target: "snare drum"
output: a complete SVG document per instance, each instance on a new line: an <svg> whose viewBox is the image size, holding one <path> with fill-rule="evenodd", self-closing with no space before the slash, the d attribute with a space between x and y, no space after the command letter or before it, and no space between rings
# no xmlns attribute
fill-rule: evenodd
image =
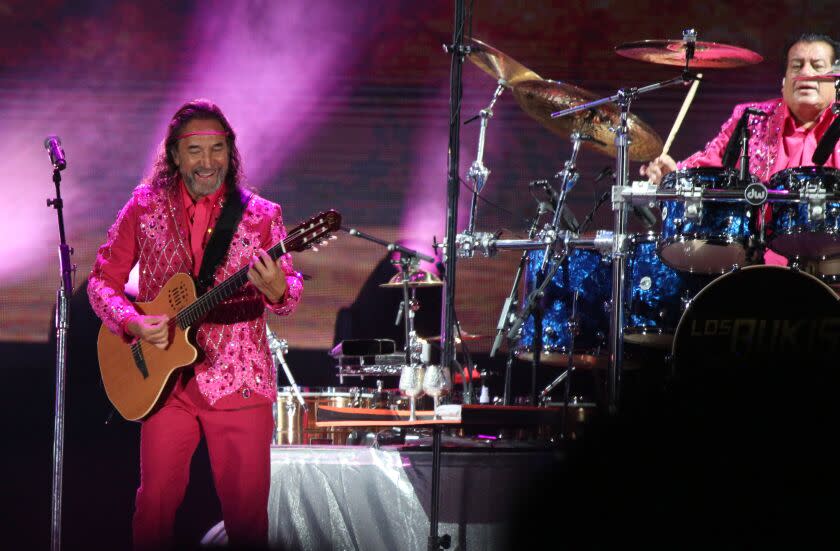
<svg viewBox="0 0 840 551"><path fill-rule="evenodd" d="M657 254L658 234L650 232L632 236L629 240L629 248L626 267L627 288L624 338L626 342L659 348L670 349L672 344L674 331L689 301L716 276L679 272L664 264Z"/></svg>
<svg viewBox="0 0 840 551"><path fill-rule="evenodd" d="M822 204L814 204L820 210L814 211L808 202L793 203L775 202L772 207L773 215L769 245L774 251L789 258L822 259L840 256L840 201L827 200ZM834 168L816 167L797 167L781 171L772 176L770 183L770 189L792 192L811 191L833 194L840 191L840 170Z"/></svg>
<svg viewBox="0 0 840 551"><path fill-rule="evenodd" d="M747 265L747 246L751 233L749 207L743 202L723 202L703 201L699 219L686 218L685 201L677 200L661 201L662 241L659 247L659 255L666 264L678 270L706 274L722 274L737 266ZM660 189L666 191L690 187L699 187L703 189L735 189L737 182L737 173L719 168L705 167L679 170L668 174L663 179ZM759 182L755 176L751 176L753 182Z"/></svg>
<svg viewBox="0 0 840 551"><path fill-rule="evenodd" d="M373 394L372 389L337 387L331 387L315 390L302 388L300 393L309 411L303 411L291 387L283 387L277 394L276 442L281 445L295 444L314 445L334 444L339 445L345 444L349 435L353 429L341 427L320 428L316 426L317 412L320 406L369 408L373 407Z"/></svg>
<svg viewBox="0 0 840 551"><path fill-rule="evenodd" d="M592 367L605 363L606 341L609 331L609 306L611 298L611 261L596 251L578 248L573 250L557 271L545 290L542 306L543 314L543 355L540 360L548 365L567 365L571 338L569 324L574 292L578 292L577 307L578 329L575 338L575 363L577 367ZM523 325L521 337L514 352L519 358L527 361L532 358L534 347L534 319L531 315ZM538 271L545 251L532 251L529 255L525 277L526 297L536 288Z"/></svg>

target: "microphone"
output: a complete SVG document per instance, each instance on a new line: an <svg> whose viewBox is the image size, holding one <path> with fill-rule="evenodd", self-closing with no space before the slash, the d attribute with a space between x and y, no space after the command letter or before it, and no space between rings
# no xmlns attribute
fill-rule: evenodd
<svg viewBox="0 0 840 551"><path fill-rule="evenodd" d="M554 212L554 205L556 205L559 199L559 194L550 184L547 180L536 180L528 183L533 195L533 190L536 189L542 190L550 199L550 204L547 209L551 212ZM567 205L564 205L561 215L562 228L573 232L577 232L579 228L578 222L575 216Z"/></svg>
<svg viewBox="0 0 840 551"><path fill-rule="evenodd" d="M649 207L642 205L633 205L631 209L634 215L638 217L646 229L652 228L656 224L657 220L655 214L651 211Z"/></svg>
<svg viewBox="0 0 840 551"><path fill-rule="evenodd" d="M763 117L769 117L767 113L758 109L748 107L743 112L726 146L722 159L723 168L730 169L734 169L738 159L740 147L740 142L743 136L747 133L748 127L749 115L753 115Z"/></svg>
<svg viewBox="0 0 840 551"><path fill-rule="evenodd" d="M52 165L55 169L60 171L65 169L67 164L63 150L61 146L61 141L59 137L53 135L46 138L44 142L44 148L48 151Z"/></svg>
<svg viewBox="0 0 840 551"><path fill-rule="evenodd" d="M836 117L818 143L812 157L812 161L814 165L821 166L825 163L833 151L840 137L840 117Z"/></svg>
<svg viewBox="0 0 840 551"><path fill-rule="evenodd" d="M683 40L685 47L685 56L687 65L694 59L695 53L697 33L695 29L684 29L683 32Z"/></svg>

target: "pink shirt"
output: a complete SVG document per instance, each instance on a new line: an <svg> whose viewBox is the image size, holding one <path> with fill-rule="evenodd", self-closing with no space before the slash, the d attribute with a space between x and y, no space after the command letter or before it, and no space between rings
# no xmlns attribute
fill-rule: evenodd
<svg viewBox="0 0 840 551"><path fill-rule="evenodd" d="M772 172L774 174L784 169L801 166L813 166L812 158L818 143L834 119L830 108L823 111L814 125L809 128L798 127L795 119L785 104L785 114L780 144ZM838 151L836 148L830 156L824 166L833 167L840 166L838 162Z"/></svg>
<svg viewBox="0 0 840 551"><path fill-rule="evenodd" d="M194 201L190 195L182 178L179 185L186 214L186 222L193 262L193 276L198 276L202 263L204 250L221 211L221 200L227 188L224 184L214 193Z"/></svg>

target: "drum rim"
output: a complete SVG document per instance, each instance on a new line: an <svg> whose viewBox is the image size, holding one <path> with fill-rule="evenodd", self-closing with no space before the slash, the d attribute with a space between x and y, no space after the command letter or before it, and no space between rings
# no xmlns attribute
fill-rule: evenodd
<svg viewBox="0 0 840 551"><path fill-rule="evenodd" d="M701 240L708 241L717 240L720 242L712 243L718 246L724 245L728 247L733 246L740 246L742 250L746 251L747 247L748 238L736 237L730 237L724 240L718 236L694 237L688 237L697 234L693 233L691 234L682 234L662 239L660 243L657 247L657 255L665 265L674 270L687 273L705 275L724 275L741 266L732 266L711 272L707 271L695 270L674 266L663 257L662 253L665 248L677 244L695 240Z"/></svg>
<svg viewBox="0 0 840 551"><path fill-rule="evenodd" d="M835 238L835 242L840 242L840 229L835 230L815 232L811 231L806 232L800 231L778 231L774 230L774 235L767 240L768 247L776 253L786 258L790 261L792 257L788 251L782 251L773 246L777 237L797 237L809 235L827 235ZM793 257L808 260L832 260L840 258L840 253L832 255L821 255L815 256L799 254Z"/></svg>
<svg viewBox="0 0 840 551"><path fill-rule="evenodd" d="M832 167L818 166L800 166L798 167L792 167L780 170L770 176L768 183L768 187L776 185L776 180L785 180L780 184L783 184L790 181L790 175L797 174L804 174L808 171L813 171L822 174L833 174L837 181L838 185L840 185L840 169Z"/></svg>
<svg viewBox="0 0 840 551"><path fill-rule="evenodd" d="M682 327L687 315L691 309L693 303L714 285L724 279L746 270L760 269L765 270L784 270L800 274L806 276L814 281L822 287L840 303L840 295L828 285L813 275L795 268L786 266L768 265L752 265L732 270L714 279L710 282L694 295L679 320L674 333L674 340L671 349L671 361L673 365L676 361L677 357L676 353L677 337Z"/></svg>
<svg viewBox="0 0 840 551"><path fill-rule="evenodd" d="M728 169L721 167L713 167L706 166L702 167L687 167L670 172L662 177L662 180L658 188L662 190L670 189L665 182L670 182L677 179L681 175L704 174L715 174L730 173L731 177L737 180L738 172L734 169ZM750 173L751 183L761 182L760 177ZM718 189L716 188L708 188L711 189Z"/></svg>

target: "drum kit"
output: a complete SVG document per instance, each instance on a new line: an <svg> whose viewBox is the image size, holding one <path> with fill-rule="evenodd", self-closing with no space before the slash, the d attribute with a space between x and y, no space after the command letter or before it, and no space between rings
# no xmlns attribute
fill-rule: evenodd
<svg viewBox="0 0 840 551"><path fill-rule="evenodd" d="M532 375L531 405L560 405L571 411L586 400L569 394L575 369L606 373L606 407L617 409L622 371L644 366L626 358L625 344L660 356L675 372L724 367L788 366L805 361L830 362L840 342L840 298L829 285L840 285L840 171L816 165L783 170L764 182L749 174L747 165L680 169L665 176L660 183L629 180L628 161L647 162L668 151L703 76L696 69L731 69L763 61L760 55L740 47L696 40L696 31L688 29L681 40L647 40L619 45L615 53L628 58L683 69L679 77L640 88L623 89L605 99L570 83L546 79L494 47L475 38L469 41L467 59L498 82L490 102L474 119L480 119L478 150L467 176L473 186L468 229L455 237L457 257L493 256L502 250L522 251L510 295L502 308L490 356L506 343L508 354L503 403L510 406L511 367L515 359L531 362L534 374L540 365L562 368L562 373L538 394ZM440 397L453 391L450 373L430 360L435 337L419 338L414 329L418 288L443 286L441 279L419 268L419 261L435 261L420 253L349 228L348 233L399 253L397 275L379 286L404 293L396 321L404 324L406 346L400 351L390 339L345 340L333 349L341 385L345 377L376 378L377 388L340 387L300 393L293 381L278 394L278 440L284 443L345 443L350 432L316 430L311 410L320 405L408 409L414 419L416 399L427 393L437 406ZM572 154L555 177L560 189L543 180L530 183L550 195L552 209L541 202L526 239L502 239L498 233L475 231L477 198L490 172L483 163L485 138L495 103L508 90L523 111L550 131L571 141ZM578 180L577 159L583 148L616 159L613 185L580 225L564 206L570 190ZM665 87L690 84L690 90L666 142L629 108L638 96ZM472 366L467 345L477 339L493 340L494 336L457 333L469 368L462 371L463 403L472 403ZM612 230L588 228L598 207L611 200L614 222ZM660 222L659 232L627 233L628 214L639 214L648 229ZM768 249L786 258L789 266L768 266L763 261ZM840 72L810 78L835 82L840 99ZM381 377L400 377L397 388L384 390ZM565 379L563 401L551 401L551 393ZM741 139L742 159L746 159L747 139Z"/></svg>
<svg viewBox="0 0 840 551"><path fill-rule="evenodd" d="M783 170L764 182L749 174L747 165L684 169L667 174L660 183L629 181L628 160L648 162L669 149L702 77L696 69L731 69L763 61L760 55L740 47L696 40L696 31L688 29L681 40L647 40L619 45L614 51L623 57L682 68L681 77L639 88L622 89L612 96L600 99L588 91L568 83L545 79L487 43L472 39L467 59L499 82L490 105L482 111L478 156L468 176L473 185L473 204L468 229L455 237L458 257L492 256L505 249L523 251L513 288L502 309L492 354L506 341L509 349L504 402L508 405L512 359L531 361L535 372L540 364L565 368L562 374L538 395L532 386L531 404L548 403L550 392L566 378L566 406L570 379L575 369L607 369L606 404L612 412L617 406L622 369L633 367L625 361L625 342L661 352L674 371L693 366L788 365L814 358L826 361L837 347L840 319L839 296L827 285L840 281L836 270L840 253L840 171L816 165ZM572 141L572 154L556 177L559 189L551 189L554 217L540 228L538 221L545 211L536 215L528 239L501 239L499 233L474 231L475 201L489 172L483 164L483 146L491 109L504 90L509 90L523 111L552 132ZM577 226L562 213L568 193L578 178L576 163L581 146L616 159L615 181L610 194L614 216L613 230L587 231L586 222ZM628 110L632 101L640 95L668 86L691 83L691 89L665 145L656 132ZM640 214L648 227L661 220L660 233L626 233L629 212ZM788 267L764 265L764 255L768 249L788 259ZM819 80L835 82L840 100L840 73L820 75ZM746 154L748 135L740 145ZM524 276L524 293L518 294Z"/></svg>

